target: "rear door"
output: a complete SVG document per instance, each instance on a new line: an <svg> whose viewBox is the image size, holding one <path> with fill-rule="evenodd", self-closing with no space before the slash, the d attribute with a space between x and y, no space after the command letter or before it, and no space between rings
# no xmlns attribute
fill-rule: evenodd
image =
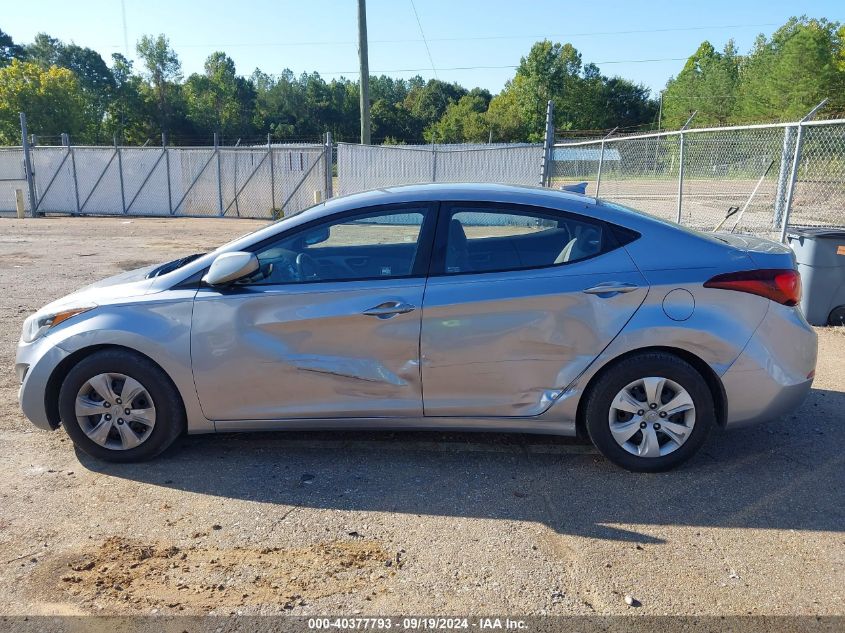
<svg viewBox="0 0 845 633"><path fill-rule="evenodd" d="M425 416L535 416L546 410L561 390L582 372L620 331L646 297L648 285L621 244L628 238L599 220L545 209L503 204L441 204L432 267L425 294L421 333L421 354Z"/></svg>

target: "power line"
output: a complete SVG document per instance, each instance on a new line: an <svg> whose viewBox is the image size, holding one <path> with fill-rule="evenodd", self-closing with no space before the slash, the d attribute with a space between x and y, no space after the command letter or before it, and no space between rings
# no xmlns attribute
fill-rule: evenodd
<svg viewBox="0 0 845 633"><path fill-rule="evenodd" d="M716 25L689 27L671 27L656 29L646 29L611 31L576 32L551 34L497 35L489 35L454 37L428 38L417 39L413 38L370 40L368 44L403 44L417 42L457 42L462 41L544 39L575 37L609 36L639 34L646 34L699 31L713 29L727 29L756 28L778 26L776 22L753 24ZM352 46L358 43L351 41L325 40L313 40L315 41L226 43L184 43L180 44L174 43L174 47L187 48L198 48L213 47L226 48L249 47L285 47L308 46ZM109 48L121 48L115 45Z"/></svg>
<svg viewBox="0 0 845 633"><path fill-rule="evenodd" d="M409 0L414 13L419 29L431 66L435 79L438 79L437 72L428 43L426 40L419 16L414 3L414 0Z"/></svg>
<svg viewBox="0 0 845 633"><path fill-rule="evenodd" d="M689 57L681 57L679 58L663 58L628 60L610 60L595 62L590 62L598 65L620 64L627 63L647 63L677 61L686 61ZM489 65L487 66L464 66L439 68L440 72L447 71L488 70L517 69L519 65ZM394 69L371 69L370 74L379 73L423 72L430 70L429 68L396 68ZM346 75L355 73L356 71L344 70L346 71L312 71L322 75L329 76Z"/></svg>

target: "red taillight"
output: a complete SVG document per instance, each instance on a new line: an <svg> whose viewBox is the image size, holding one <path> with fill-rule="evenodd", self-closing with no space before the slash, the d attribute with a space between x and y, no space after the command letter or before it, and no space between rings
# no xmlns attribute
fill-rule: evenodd
<svg viewBox="0 0 845 633"><path fill-rule="evenodd" d="M715 288L733 290L758 295L784 305L791 306L797 305L801 297L801 283L800 274L794 269L761 269L757 270L743 271L718 275L707 281L704 286L708 288Z"/></svg>

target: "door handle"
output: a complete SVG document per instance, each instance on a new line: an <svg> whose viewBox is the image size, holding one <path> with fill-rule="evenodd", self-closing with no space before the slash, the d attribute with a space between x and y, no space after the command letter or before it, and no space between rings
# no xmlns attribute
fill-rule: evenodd
<svg viewBox="0 0 845 633"><path fill-rule="evenodd" d="M634 284L618 282L605 282L583 290L583 293L597 295L608 295L622 293L627 293L638 289L639 287Z"/></svg>
<svg viewBox="0 0 845 633"><path fill-rule="evenodd" d="M415 310L415 306L410 304L398 301L388 301L364 311L363 314L370 316L375 316L382 319L390 318L399 314L409 313Z"/></svg>

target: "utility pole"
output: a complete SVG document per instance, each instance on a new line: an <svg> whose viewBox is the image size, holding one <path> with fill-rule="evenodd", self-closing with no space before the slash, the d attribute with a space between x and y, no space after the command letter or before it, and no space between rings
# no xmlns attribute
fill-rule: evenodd
<svg viewBox="0 0 845 633"><path fill-rule="evenodd" d="M659 100L659 110L657 130L658 134L661 130L662 117L663 103L663 97L665 91L661 90Z"/></svg>
<svg viewBox="0 0 845 633"><path fill-rule="evenodd" d="M358 0L358 25L359 47L360 77L359 94L360 98L361 134L361 144L369 145L371 141L370 124L369 81L367 37L366 14L366 4L365 0Z"/></svg>

